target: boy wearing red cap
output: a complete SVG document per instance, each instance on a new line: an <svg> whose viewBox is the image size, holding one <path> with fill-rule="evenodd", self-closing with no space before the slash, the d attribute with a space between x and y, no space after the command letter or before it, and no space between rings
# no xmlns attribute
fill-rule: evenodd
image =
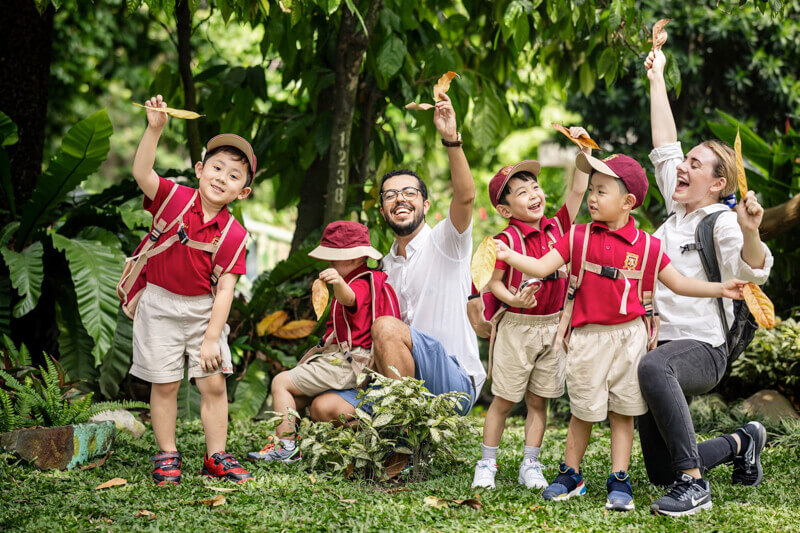
<svg viewBox="0 0 800 533"><path fill-rule="evenodd" d="M608 417L611 428L612 473L607 480L607 509L622 511L632 510L634 505L628 468L633 437L633 417L644 414L648 410L639 390L637 366L655 335L650 338L645 324L646 310L641 298L643 286L654 288L656 278L674 292L685 296L741 298L742 280L730 280L724 283L712 283L682 276L662 253L660 241L635 228L635 222L630 212L641 204L649 186L642 166L628 156L615 154L601 161L581 152L576 161L577 168L590 174L588 205L593 223L574 227L556 243L555 248L540 259L522 256L498 240L498 258L531 276L545 277L571 261L568 300L562 320L571 320L572 333L569 339L566 367L566 380L572 416L568 432L565 457L555 481L542 493L546 500L562 500L586 494L580 464L589 441L592 424Z"/></svg>
<svg viewBox="0 0 800 533"><path fill-rule="evenodd" d="M154 433L160 451L151 459L155 464L152 479L159 485L180 483L182 458L175 445L175 428L177 412L177 394L184 375L185 360L188 356L188 377L194 380L201 394L201 412L207 447L202 472L205 476L243 482L252 477L226 450L228 408L225 375L233 372L227 339L227 320L238 276L246 272L244 245L246 232L227 210L227 203L248 197L256 166L256 158L249 143L238 135L222 134L210 140L203 160L195 164L198 189L178 185L157 175L153 168L158 141L168 118L166 114L149 108L167 106L160 95L146 102L148 125L136 153L133 165L133 175L145 195L144 208L157 217L170 201L181 201L187 204L177 223L162 232L153 230L151 237L158 245L178 234L180 241L202 247L206 243L219 243L225 230L241 237L241 245L225 271L216 276L214 253L175 242L148 259L146 274L147 285L135 306L133 329L133 361L131 374L151 383L151 414Z"/></svg>
<svg viewBox="0 0 800 533"><path fill-rule="evenodd" d="M490 354L489 373L492 378L493 399L484 422L481 458L476 464L472 487L494 488L497 469L497 453L507 417L516 403L524 398L527 406L524 453L517 481L529 488L545 488L547 484L538 460L547 418L547 398L561 397L564 387L564 361L562 351L553 349L557 330L559 313L564 301L567 285L565 276L554 275L542 280L532 279L498 259L488 288L496 298L508 306L497 326L497 332ZM514 249L524 249L525 255L541 258L569 228L576 217L588 184L588 174L576 169L571 188L564 203L552 219L545 217L545 195L538 181L540 163L530 160L502 168L490 181L489 190L491 202L501 216L509 220L509 226L496 237ZM587 134L583 128L573 127L569 133L575 137ZM591 148L582 148L589 154Z"/></svg>
<svg viewBox="0 0 800 533"><path fill-rule="evenodd" d="M357 377L365 367L372 367L372 341L370 330L376 317L388 315L399 318L399 304L394 291L387 281L387 275L379 270L372 270L367 267L367 257L381 261L383 255L371 246L368 227L356 222L338 220L325 227L320 245L309 253L310 257L330 261L330 267L319 274L319 279L333 287L333 297L326 333L320 346L304 356L295 368L279 373L272 382L273 408L285 417L276 430L279 442L270 441L260 451L248 453L248 459L255 460L292 462L300 459L300 452L295 442L293 422L288 411L305 408L315 396L325 391L354 389L357 385Z"/></svg>

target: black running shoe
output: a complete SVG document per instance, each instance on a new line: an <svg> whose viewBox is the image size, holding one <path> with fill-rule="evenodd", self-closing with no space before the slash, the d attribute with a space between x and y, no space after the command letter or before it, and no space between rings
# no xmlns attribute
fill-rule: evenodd
<svg viewBox="0 0 800 533"><path fill-rule="evenodd" d="M693 514L712 507L710 488L708 482L702 479L696 479L682 472L679 479L671 485L668 492L651 505L651 513L675 517Z"/></svg>
<svg viewBox="0 0 800 533"><path fill-rule="evenodd" d="M734 457L733 462L732 483L750 486L756 486L761 482L763 475L762 466L760 460L760 456L766 441L766 431L763 425L756 421L751 421L738 429L749 436L749 440L746 444L742 443L740 454Z"/></svg>

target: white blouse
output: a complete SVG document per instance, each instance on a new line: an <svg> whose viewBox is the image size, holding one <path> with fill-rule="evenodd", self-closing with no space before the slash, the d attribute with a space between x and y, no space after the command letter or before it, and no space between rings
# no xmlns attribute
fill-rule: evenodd
<svg viewBox="0 0 800 533"><path fill-rule="evenodd" d="M691 250L682 253L681 246L695 242L696 227L706 215L718 211L729 211L729 214L720 215L715 224L714 239L722 281L734 278L750 281L760 285L766 281L773 263L773 257L766 244L762 244L766 255L764 267L759 269L750 267L742 258L743 236L735 213L722 203L713 204L686 214L685 206L672 200L677 181L677 166L685 158L679 141L653 149L650 154L650 158L655 167L655 177L669 213L674 212L654 234L665 246L664 250L677 270L684 276L699 279L707 279L701 261L699 252ZM708 343L715 347L724 344L723 328L715 298L696 298L676 295L659 281L654 299L661 321L659 340L692 339ZM733 323L733 307L731 299L724 299L728 325Z"/></svg>

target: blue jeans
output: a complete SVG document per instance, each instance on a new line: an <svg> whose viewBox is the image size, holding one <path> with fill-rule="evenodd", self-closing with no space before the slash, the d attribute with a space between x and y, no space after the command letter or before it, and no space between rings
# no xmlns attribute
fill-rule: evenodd
<svg viewBox="0 0 800 533"><path fill-rule="evenodd" d="M427 389L435 396L449 392L462 392L469 396L470 401L460 401L460 408L456 411L462 416L468 414L477 399L472 379L460 365L455 356L448 354L442 344L436 339L409 327L412 343L412 355L415 365L415 378L423 381ZM328 390L338 395L356 408L360 400L356 399L357 389L346 390ZM371 407L362 405L362 410L366 407L369 413Z"/></svg>

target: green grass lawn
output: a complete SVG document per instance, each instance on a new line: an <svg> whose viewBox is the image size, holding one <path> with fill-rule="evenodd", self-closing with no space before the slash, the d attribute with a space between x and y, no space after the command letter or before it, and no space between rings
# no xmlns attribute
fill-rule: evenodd
<svg viewBox="0 0 800 533"><path fill-rule="evenodd" d="M328 477L317 471L312 477L297 464L251 465L256 480L242 487L222 482L210 483L199 475L204 447L202 430L199 420L180 424L179 445L184 455L183 483L178 487L154 487L151 482L149 456L156 451L151 430L137 441L126 435L118 436L114 453L105 465L90 471L42 472L10 460L0 460L0 530L119 530L142 529L171 530L231 530L346 531L399 530L422 531L570 530L743 531L800 531L800 496L796 485L800 474L800 460L794 451L780 447L767 448L762 456L765 471L764 480L757 489L730 485L731 466L721 466L710 473L714 510L681 519L651 516L648 505L663 492L647 483L637 440L631 469L637 510L627 513L605 512L605 480L610 470L608 427L597 426L583 466L588 491L586 496L562 503L544 503L538 491L527 490L517 483L517 469L521 459L523 436L522 420L513 418L501 444L497 490L479 492L482 510L461 506L439 509L425 505L425 496L459 499L472 498L476 492L470 489L474 463L478 455L479 436L461 441L457 450L463 462L434 461L430 477L423 482L375 484ZM239 424L231 428L229 448L239 459L260 446L267 433L266 423ZM563 452L566 428L549 428L540 459L547 465L546 476L552 480ZM210 486L236 488L235 492L224 493L226 504L213 508L195 502L219 495ZM93 487L114 477L126 478L128 485L97 491ZM155 519L135 516L143 508L155 514ZM479 427L483 419L472 416L464 420Z"/></svg>

